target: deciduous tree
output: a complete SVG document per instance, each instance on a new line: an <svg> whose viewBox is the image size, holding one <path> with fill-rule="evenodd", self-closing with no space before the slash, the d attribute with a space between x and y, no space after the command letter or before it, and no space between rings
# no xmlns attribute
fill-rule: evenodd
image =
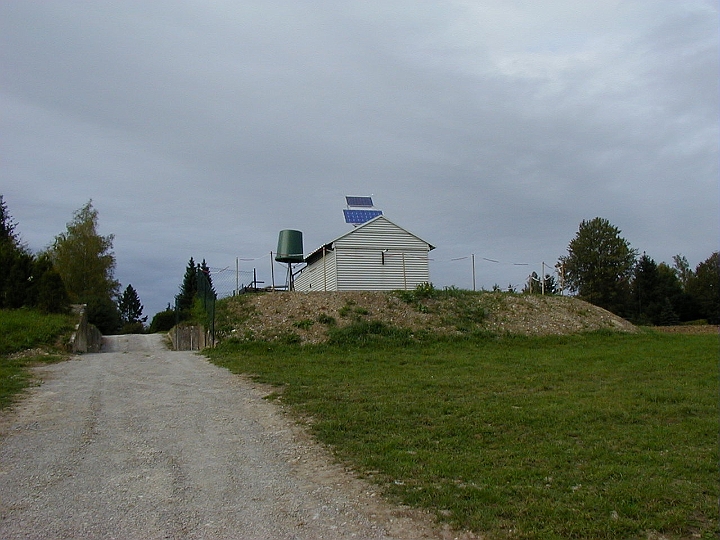
<svg viewBox="0 0 720 540"><path fill-rule="evenodd" d="M88 319L104 333L116 331L119 319L114 299L118 295L119 284L114 277L116 262L112 251L114 235L101 236L98 232L98 211L94 209L91 200L75 212L73 218L67 225L66 231L57 236L48 251L55 268L60 275L72 302L88 304Z"/></svg>
<svg viewBox="0 0 720 540"><path fill-rule="evenodd" d="M626 308L630 290L629 283L636 255L629 242L620 235L621 231L606 219L597 217L589 221L582 221L575 237L568 246L568 255L560 258L560 265L563 269L565 284L583 299L618 314L623 314Z"/></svg>
<svg viewBox="0 0 720 540"><path fill-rule="evenodd" d="M683 291L686 292L687 285L694 274L686 257L680 254L673 256L674 268Z"/></svg>
<svg viewBox="0 0 720 540"><path fill-rule="evenodd" d="M49 252L55 268L60 274L65 284L71 301L78 303L86 303L92 298L113 298L117 295L119 284L114 277L116 262L112 251L114 235L101 236L98 232L98 213L90 201L75 212L72 221L67 224L67 230L56 237Z"/></svg>

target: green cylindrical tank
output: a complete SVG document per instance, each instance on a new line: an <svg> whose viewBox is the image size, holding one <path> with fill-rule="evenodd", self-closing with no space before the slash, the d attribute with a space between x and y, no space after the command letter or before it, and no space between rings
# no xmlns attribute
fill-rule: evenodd
<svg viewBox="0 0 720 540"><path fill-rule="evenodd" d="M294 230L282 230L279 234L277 252L274 260L280 262L295 263L304 262L302 231Z"/></svg>

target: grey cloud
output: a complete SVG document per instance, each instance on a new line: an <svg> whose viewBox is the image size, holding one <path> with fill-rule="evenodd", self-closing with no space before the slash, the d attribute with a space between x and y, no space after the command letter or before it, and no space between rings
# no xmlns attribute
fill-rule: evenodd
<svg viewBox="0 0 720 540"><path fill-rule="evenodd" d="M4 112L2 152L12 158L2 162L3 192L24 236L36 250L50 241L88 198L95 200L103 229L115 233L119 280L136 286L148 310L161 310L176 292L188 257L206 257L212 266L227 266L237 257L261 256L273 249L280 228L303 229L307 251L347 230L342 218L343 194L372 194L389 217L438 246L431 272L436 285L470 286L467 262L449 260L474 254L502 262L479 262L479 285L521 283L532 269L512 263L553 263L563 252L581 220L601 215L620 227L632 243L660 261L682 251L696 264L717 248L718 196L718 27L716 6L703 1L669 5L609 2L583 7L561 2L508 9L504 3L288 3L125 2L96 4L25 2L0 6L0 103Z"/></svg>

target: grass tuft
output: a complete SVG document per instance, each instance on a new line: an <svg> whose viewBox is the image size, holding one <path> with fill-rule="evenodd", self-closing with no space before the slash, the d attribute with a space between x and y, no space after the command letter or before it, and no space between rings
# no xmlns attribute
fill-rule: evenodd
<svg viewBox="0 0 720 540"><path fill-rule="evenodd" d="M381 343L394 345L411 343L413 333L409 330L395 327L388 325L382 321L358 319L351 324L343 327L332 327L329 331L329 344L334 345L364 345L372 343Z"/></svg>

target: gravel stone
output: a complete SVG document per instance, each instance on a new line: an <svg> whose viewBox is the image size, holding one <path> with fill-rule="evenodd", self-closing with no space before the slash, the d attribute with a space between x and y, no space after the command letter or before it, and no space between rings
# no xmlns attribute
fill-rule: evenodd
<svg viewBox="0 0 720 540"><path fill-rule="evenodd" d="M20 404L0 417L0 539L62 539L79 538L128 539L367 539L470 538L474 536L435 527L427 514L385 503L372 487L342 468L274 403L263 399L268 390L215 366L196 353L167 351L161 335L131 335L104 337L103 352L75 357L69 361L37 369L43 384L30 390Z"/></svg>

